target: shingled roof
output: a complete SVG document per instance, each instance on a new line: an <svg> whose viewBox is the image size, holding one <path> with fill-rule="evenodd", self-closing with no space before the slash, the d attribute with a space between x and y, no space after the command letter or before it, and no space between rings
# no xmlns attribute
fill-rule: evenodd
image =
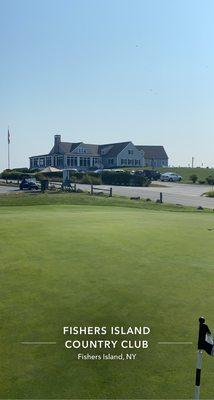
<svg viewBox="0 0 214 400"><path fill-rule="evenodd" d="M91 156L97 156L102 155L102 157L115 157L129 144L133 142L129 141L116 143L102 144L104 145L87 144L83 142L72 143L70 142L62 142L60 141L57 145L57 147L54 146L51 150L49 154L68 154L72 152L74 154L79 154L78 150L74 151L81 145L87 148L87 153ZM163 146L143 145L134 146L139 150L143 150L145 159L168 159L168 157ZM102 149L108 148L106 154L102 154Z"/></svg>
<svg viewBox="0 0 214 400"><path fill-rule="evenodd" d="M168 157L165 150L163 146L143 145L138 145L136 146L138 150L142 150L144 151L144 155L145 159L168 159Z"/></svg>
<svg viewBox="0 0 214 400"><path fill-rule="evenodd" d="M59 149L57 153L61 154L70 153L72 151L82 143L82 142L75 143L65 142L61 142L58 144L59 148ZM53 154L56 153L55 149L55 145L51 150L49 154Z"/></svg>
<svg viewBox="0 0 214 400"><path fill-rule="evenodd" d="M86 144L82 142L75 143L65 142L61 142L56 146L58 146L58 150L57 151L54 145L49 154L67 154L72 152L74 154L78 154L79 156L79 151L75 152L75 148L76 149L80 146L78 145L83 145L87 150L87 154L89 154L91 156L99 156L99 145L93 144Z"/></svg>
<svg viewBox="0 0 214 400"><path fill-rule="evenodd" d="M104 155L102 156L106 157L104 156L110 157L114 157L118 155L129 143L132 143L129 141L127 142L116 143L101 145L99 146L100 150L100 151L105 147L111 147L108 152Z"/></svg>
<svg viewBox="0 0 214 400"><path fill-rule="evenodd" d="M84 146L87 150L87 154L94 156L98 156L99 154L99 145L93 144L87 144L83 143Z"/></svg>

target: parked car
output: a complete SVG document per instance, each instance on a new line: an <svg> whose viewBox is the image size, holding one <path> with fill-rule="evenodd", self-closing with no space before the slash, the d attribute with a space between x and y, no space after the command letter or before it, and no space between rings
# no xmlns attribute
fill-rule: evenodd
<svg viewBox="0 0 214 400"><path fill-rule="evenodd" d="M150 179L151 180L158 181L156 180L160 179L161 175L159 171L153 170L148 170L146 169L143 171L143 175Z"/></svg>
<svg viewBox="0 0 214 400"><path fill-rule="evenodd" d="M39 188L39 187L35 180L31 179L26 179L26 178L22 180L19 186L20 190L38 190Z"/></svg>
<svg viewBox="0 0 214 400"><path fill-rule="evenodd" d="M143 170L136 170L135 173L136 175L143 176L147 177L150 181L155 180L155 181L159 179L161 175L159 171L152 170L148 170L147 169Z"/></svg>
<svg viewBox="0 0 214 400"><path fill-rule="evenodd" d="M167 173L161 174L160 180L163 182L164 181L170 182L174 182L181 181L182 180L182 176L179 175L175 173L169 172L165 172Z"/></svg>

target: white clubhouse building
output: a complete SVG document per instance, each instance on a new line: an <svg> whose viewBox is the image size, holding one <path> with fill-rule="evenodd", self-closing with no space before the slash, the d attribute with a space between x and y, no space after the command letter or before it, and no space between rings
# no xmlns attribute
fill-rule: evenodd
<svg viewBox="0 0 214 400"><path fill-rule="evenodd" d="M168 165L168 157L163 146L136 146L130 141L118 143L106 144L99 145L93 144L88 144L81 142L73 143L61 141L61 135L54 135L54 146L48 154L33 156L30 157L30 168L44 168L50 166L62 169L70 169L75 168L81 170L92 168L130 167L142 167L144 166L159 167Z"/></svg>

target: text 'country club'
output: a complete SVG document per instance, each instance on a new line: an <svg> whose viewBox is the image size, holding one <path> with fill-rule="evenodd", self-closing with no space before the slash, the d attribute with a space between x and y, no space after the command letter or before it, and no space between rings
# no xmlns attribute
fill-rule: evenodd
<svg viewBox="0 0 214 400"><path fill-rule="evenodd" d="M148 348L148 340L124 340L120 341L116 340L67 340L65 343L65 347L69 349L73 348L75 349L82 348L86 349L99 348L97 349L106 348L115 348L119 345L120 347L125 349L142 348ZM151 332L149 327L130 327L126 328L122 327L110 327L108 330L107 327L63 327L63 334L78 335L108 335L106 334L115 335L147 335Z"/></svg>

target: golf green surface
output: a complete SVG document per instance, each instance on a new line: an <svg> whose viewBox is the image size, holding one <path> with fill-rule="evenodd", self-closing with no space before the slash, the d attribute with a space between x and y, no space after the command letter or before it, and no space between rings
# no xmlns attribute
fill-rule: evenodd
<svg viewBox="0 0 214 400"><path fill-rule="evenodd" d="M214 253L214 220L212 214L157 211L121 207L68 205L51 206L0 207L1 289L1 383L0 398L5 399L187 399L193 398L196 361L196 344L198 329L198 316L205 315L209 328L214 329L213 285L214 279L213 257ZM149 337L149 349L115 350L115 354L122 353L137 353L135 361L89 361L77 360L77 353L101 354L110 350L71 350L65 348L64 342L71 337L62 333L63 326L148 326L152 329ZM214 358L203 354L201 398L214 398ZM22 345L24 341L57 342L53 345ZM184 345L161 345L157 343L166 341L193 343ZM130 336L130 340L142 338Z"/></svg>

